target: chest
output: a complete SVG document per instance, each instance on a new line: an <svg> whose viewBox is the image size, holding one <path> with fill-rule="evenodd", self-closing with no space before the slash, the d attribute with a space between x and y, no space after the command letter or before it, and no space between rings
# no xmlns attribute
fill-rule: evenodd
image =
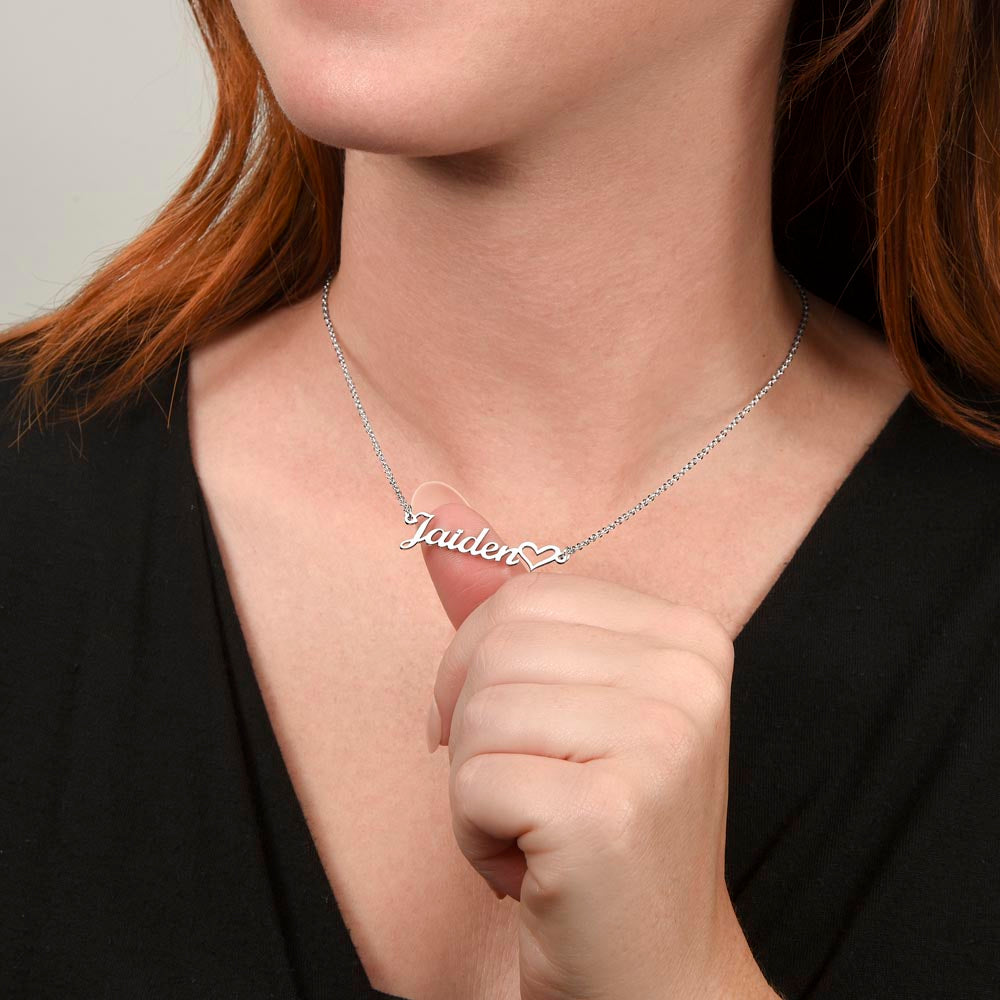
<svg viewBox="0 0 1000 1000"><path fill-rule="evenodd" d="M418 553L397 550L406 529L394 519L358 539L347 522L301 497L293 510L285 499L281 510L239 499L250 494L207 474L201 481L253 666L279 746L328 879L372 985L392 995L443 1000L515 1000L518 996L518 904L510 898L499 902L461 854L453 837L448 793L449 761L446 749L429 756L424 743L424 721L440 658L454 632L444 615ZM716 559L706 566L707 538L698 548L698 559L679 562L691 546L676 546L675 581L637 563L634 584L738 618L748 616L783 563L777 551L749 585L741 573L716 571L715 566L734 566L734 547L719 538ZM267 487L262 495L281 495Z"/></svg>
<svg viewBox="0 0 1000 1000"><path fill-rule="evenodd" d="M217 532L245 638L270 721L331 888L367 974L375 988L399 997L447 1000L516 1000L518 991L517 903L509 899L499 902L457 849L452 832L448 794L449 760L445 748L430 756L424 741L425 719L438 662L453 633L424 574L421 557L406 559L395 574L385 565L366 580L366 566L322 547L307 557L311 569L303 573L306 542L286 540L267 555L219 510Z"/></svg>
<svg viewBox="0 0 1000 1000"><path fill-rule="evenodd" d="M371 456L359 434L344 435L350 455L334 454L331 468L294 460L297 450L285 444L294 428L273 434L268 413L249 428L244 403L223 398L191 403L191 444L199 479L255 673L277 741L331 887L372 985L388 994L432 1000L515 1000L518 996L518 903L497 900L459 851L452 833L446 749L429 756L424 740L425 717L441 656L453 634L417 551L399 551L399 543L410 533L384 491L372 496ZM809 461L804 449L794 477L783 476L781 465L734 474L734 467L705 466L686 494L666 499L642 525L588 549L571 568L715 613L735 637L771 588L857 458L866 436L856 435L831 459ZM421 470L400 468L400 481L417 482Z"/></svg>

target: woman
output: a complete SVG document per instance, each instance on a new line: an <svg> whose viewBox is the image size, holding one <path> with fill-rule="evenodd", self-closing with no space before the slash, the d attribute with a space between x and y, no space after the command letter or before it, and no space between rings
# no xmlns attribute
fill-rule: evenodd
<svg viewBox="0 0 1000 1000"><path fill-rule="evenodd" d="M0 556L4 643L3 956L7 996L44 997L766 998L995 997L997 960L998 554L1000 266L999 16L987 0L695 2L361 5L191 0L219 77L219 114L203 160L162 214L64 306L7 333Z"/></svg>

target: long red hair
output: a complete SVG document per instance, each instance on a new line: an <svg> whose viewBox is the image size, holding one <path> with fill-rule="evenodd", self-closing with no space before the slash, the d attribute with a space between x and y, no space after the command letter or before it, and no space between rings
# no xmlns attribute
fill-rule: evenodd
<svg viewBox="0 0 1000 1000"><path fill-rule="evenodd" d="M1000 428L992 408L953 390L952 373L993 392L1000 387L1000 5L987 0L799 0L791 17L776 118L774 229L777 253L811 289L881 328L916 397L943 421L984 442L1000 445ZM185 347L204 341L252 316L315 293L329 268L338 266L344 151L318 143L298 131L281 112L228 0L188 0L217 74L217 111L207 147L190 175L143 233L109 257L71 298L56 309L7 329L0 337L0 363L22 376L11 406L29 425L49 418L81 421L108 407L125 406L149 378L178 360Z"/></svg>

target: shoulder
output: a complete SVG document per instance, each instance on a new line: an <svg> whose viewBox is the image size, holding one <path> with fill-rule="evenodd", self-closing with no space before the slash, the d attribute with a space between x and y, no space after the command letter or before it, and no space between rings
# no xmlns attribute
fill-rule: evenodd
<svg viewBox="0 0 1000 1000"><path fill-rule="evenodd" d="M33 426L10 410L20 379L8 376L0 380L0 560L0 599L44 576L45 584L59 587L73 574L82 575L111 558L115 549L134 541L143 521L163 496L165 482L183 468L185 423L182 392L177 392L170 413L175 371L161 372L149 381L140 397L119 411L103 411L81 423L65 421Z"/></svg>
<svg viewBox="0 0 1000 1000"><path fill-rule="evenodd" d="M1000 513L1000 445L989 443L946 422L910 393L897 413L895 438L898 454L893 458L903 482L930 515L959 517ZM959 397L985 415L1000 430L1000 397L991 397L986 391L967 382L953 384Z"/></svg>
<svg viewBox="0 0 1000 1000"><path fill-rule="evenodd" d="M174 385L173 370L152 378L145 393L116 418L102 411L81 425L54 423L42 429L33 426L22 434L6 410L13 388L9 381L0 384L0 512L0 703L6 702L12 724L0 739L0 756L30 762L45 759L49 731L72 721L60 711L84 696L89 704L108 704L128 690L127 679L134 672L171 662L160 646L176 633L178 623L194 621L205 593L201 513L196 484L189 472L182 391L177 392L169 428L166 418Z"/></svg>
<svg viewBox="0 0 1000 1000"><path fill-rule="evenodd" d="M1000 450L940 420L911 394L905 399L881 443L872 478L862 480L865 488L850 511L858 523L845 523L836 560L856 565L858 585L876 595L880 627L895 637L895 652L919 659L932 649L940 660L942 638L947 637L955 675L993 684L998 651L996 625L1000 604Z"/></svg>
<svg viewBox="0 0 1000 1000"><path fill-rule="evenodd" d="M140 396L117 408L106 409L82 421L69 420L30 422L27 414L12 407L24 376L6 374L0 377L0 488L12 503L22 493L37 485L59 482L77 482L82 486L96 485L96 477L113 469L124 473L140 464L145 453L153 454L168 443L171 425L183 425L182 395L184 366L183 360L180 368L158 373L147 381Z"/></svg>

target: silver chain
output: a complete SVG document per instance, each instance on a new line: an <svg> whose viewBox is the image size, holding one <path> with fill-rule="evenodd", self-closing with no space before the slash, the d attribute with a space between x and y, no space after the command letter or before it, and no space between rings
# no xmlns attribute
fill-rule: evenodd
<svg viewBox="0 0 1000 1000"><path fill-rule="evenodd" d="M564 565L574 553L600 539L647 507L695 466L728 435L731 430L746 417L784 373L795 355L809 319L809 300L806 291L799 280L783 265L782 269L794 284L801 298L802 310L800 322L791 346L783 362L754 396L719 432L716 436L681 468L644 498L601 528L575 544L562 548L555 561ZM329 289L335 273L331 270L326 277L323 288L322 305L323 316L343 374L354 403L383 471L403 510L405 524L414 525L418 519L396 480L367 416L345 358L329 315L328 300Z"/></svg>

